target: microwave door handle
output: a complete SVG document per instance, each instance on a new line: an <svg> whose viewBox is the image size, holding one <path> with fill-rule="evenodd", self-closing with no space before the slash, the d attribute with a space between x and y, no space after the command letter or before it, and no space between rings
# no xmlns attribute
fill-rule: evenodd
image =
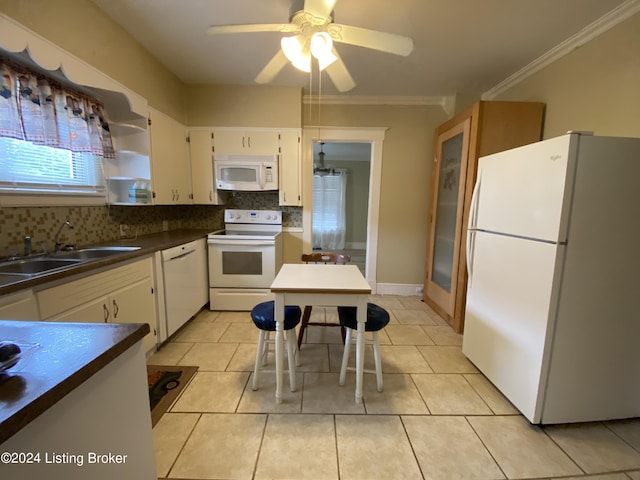
<svg viewBox="0 0 640 480"><path fill-rule="evenodd" d="M263 163L261 163L259 169L259 175L258 182L260 190L262 190L264 189L263 178L263 172L266 167L265 166Z"/></svg>

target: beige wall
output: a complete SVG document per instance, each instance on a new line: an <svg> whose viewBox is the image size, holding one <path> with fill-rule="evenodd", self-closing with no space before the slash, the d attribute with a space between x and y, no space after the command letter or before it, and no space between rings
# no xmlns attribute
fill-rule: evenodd
<svg viewBox="0 0 640 480"><path fill-rule="evenodd" d="M592 130L598 135L640 137L640 123L639 119L640 105L640 13L627 20L533 75L499 96L497 100L541 101L546 104L544 139L564 134L569 130Z"/></svg>
<svg viewBox="0 0 640 480"><path fill-rule="evenodd" d="M187 126L227 126L260 127L301 128L302 89L297 87L245 86L213 85L186 85Z"/></svg>
<svg viewBox="0 0 640 480"><path fill-rule="evenodd" d="M342 127L387 127L384 141L381 185L372 187L380 189L380 197L377 270L377 283L423 284L430 179L434 129L446 120L447 116L440 106L382 106L322 105L319 118L317 105L310 106L314 110L309 114L310 105L305 105L303 111L303 123L311 121L316 125Z"/></svg>
<svg viewBox="0 0 640 480"><path fill-rule="evenodd" d="M150 105L182 123L186 121L184 86L180 80L142 47L133 38L88 0L0 0L0 11L40 35L116 80L147 99Z"/></svg>

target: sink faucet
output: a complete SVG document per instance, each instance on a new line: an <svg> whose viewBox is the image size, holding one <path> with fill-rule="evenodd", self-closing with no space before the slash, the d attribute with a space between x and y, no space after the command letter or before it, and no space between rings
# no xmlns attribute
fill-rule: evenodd
<svg viewBox="0 0 640 480"><path fill-rule="evenodd" d="M24 252L25 256L28 256L32 254L32 244L31 237L27 235L27 236L24 237Z"/></svg>
<svg viewBox="0 0 640 480"><path fill-rule="evenodd" d="M69 229L73 229L74 228L70 221L68 220L64 222L63 222L56 234L54 239L55 245L55 252L61 251L60 250L62 246L62 245L58 240L60 234L64 227L68 225Z"/></svg>

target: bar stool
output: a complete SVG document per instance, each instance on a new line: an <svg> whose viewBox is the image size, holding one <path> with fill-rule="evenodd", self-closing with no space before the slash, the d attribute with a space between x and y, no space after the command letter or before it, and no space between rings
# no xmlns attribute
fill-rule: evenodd
<svg viewBox="0 0 640 480"><path fill-rule="evenodd" d="M379 331L385 327L390 321L390 317L387 311L378 305L371 303L367 303L367 316L365 326L365 332L371 332L373 337L369 340L365 339L365 345L372 345L374 354L375 370L362 370L366 373L375 373L377 382L377 392L383 392L383 385L381 361L379 346ZM355 367L348 367L348 363L350 354L350 346L356 339L352 338L353 331L357 329L357 311L356 307L338 307L338 313L341 324L346 327L346 335L339 381L340 385L344 385L346 378L346 374L347 370L354 371Z"/></svg>
<svg viewBox="0 0 640 480"><path fill-rule="evenodd" d="M258 341L252 387L254 391L258 389L258 379L262 366L266 366L269 350L269 345L275 345L275 339L270 339L270 333L276 331L276 323L274 313L274 306L275 302L273 300L258 304L251 310L251 319L260 331ZM291 391L296 391L295 372L295 366L299 365L298 353L295 328L300 322L301 316L301 310L299 306L285 306L285 318L283 327L285 338L285 342L288 358L288 368L290 379L290 387Z"/></svg>

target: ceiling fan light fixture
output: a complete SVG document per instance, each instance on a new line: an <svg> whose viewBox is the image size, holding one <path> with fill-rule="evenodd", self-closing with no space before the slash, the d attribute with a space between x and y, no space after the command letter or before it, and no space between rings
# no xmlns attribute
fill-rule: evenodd
<svg viewBox="0 0 640 480"><path fill-rule="evenodd" d="M317 32L311 37L310 44L310 48L311 54L319 61L319 70L323 70L337 60L337 57L332 53L333 42L330 36L327 32Z"/></svg>
<svg viewBox="0 0 640 480"><path fill-rule="evenodd" d="M297 35L292 37L283 37L281 40L281 48L286 57L292 64L296 68L304 72L309 73L311 70L311 56L307 47L305 49L305 43L300 35Z"/></svg>

